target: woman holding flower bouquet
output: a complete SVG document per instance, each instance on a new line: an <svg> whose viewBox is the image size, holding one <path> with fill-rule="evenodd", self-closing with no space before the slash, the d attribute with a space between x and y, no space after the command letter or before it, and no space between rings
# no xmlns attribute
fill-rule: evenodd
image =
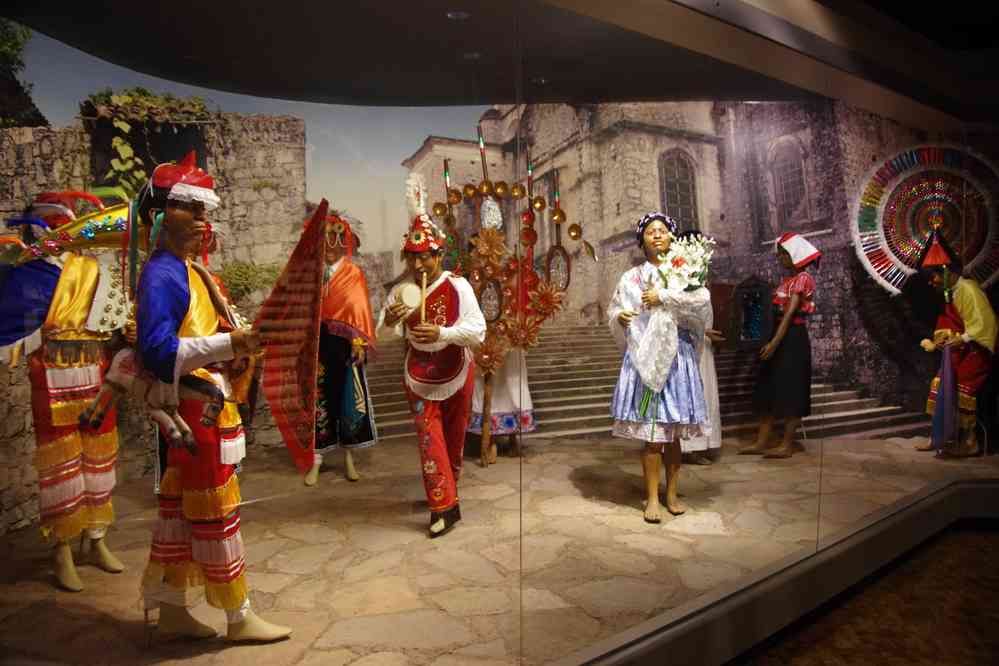
<svg viewBox="0 0 999 666"><path fill-rule="evenodd" d="M666 509L675 516L686 511L678 499L678 481L681 464L680 439L709 434L708 416L699 368L699 355L711 309L709 291L704 287L713 241L697 237L676 243L677 224L660 211L644 215L637 225L637 238L646 255L646 262L625 272L620 280L608 310L609 323L616 340L626 351L611 406L615 436L645 441L642 461L647 497L644 517L647 522L658 523L661 519L659 492L661 460L666 468L667 493Z"/></svg>
<svg viewBox="0 0 999 666"><path fill-rule="evenodd" d="M805 238L796 233L785 233L774 243L778 261L789 274L775 290L773 300L775 320L780 323L771 340L761 349L760 356L762 363L753 398L754 410L760 418L756 443L740 450L740 454L762 455L766 458L789 458L793 455L794 435L803 417L810 415L811 363L810 343L806 323L808 316L815 312L814 296L816 283L806 268L821 258L821 252ZM785 419L783 439L779 447L767 448L775 419Z"/></svg>

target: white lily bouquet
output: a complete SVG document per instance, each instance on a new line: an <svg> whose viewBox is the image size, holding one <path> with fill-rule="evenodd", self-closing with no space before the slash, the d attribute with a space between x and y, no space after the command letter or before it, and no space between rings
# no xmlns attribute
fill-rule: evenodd
<svg viewBox="0 0 999 666"><path fill-rule="evenodd" d="M710 263L716 243L713 239L697 235L673 241L659 268L659 273L663 280L663 286L669 290L682 291L693 291L706 285Z"/></svg>
<svg viewBox="0 0 999 666"><path fill-rule="evenodd" d="M638 411L645 419L652 397L664 388L677 348L676 321L663 307L653 312L647 329L639 344L638 357L643 360L637 366L646 388ZM707 282L710 261L716 244L714 240L700 235L673 240L667 253L659 256L660 264L656 270L664 288L669 292L695 291L705 286ZM654 276L647 287L651 289L656 287Z"/></svg>

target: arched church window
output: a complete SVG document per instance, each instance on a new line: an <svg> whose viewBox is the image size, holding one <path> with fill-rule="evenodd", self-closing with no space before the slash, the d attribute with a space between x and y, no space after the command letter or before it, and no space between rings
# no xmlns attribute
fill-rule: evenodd
<svg viewBox="0 0 999 666"><path fill-rule="evenodd" d="M682 151L673 150L662 154L659 161L661 202L663 211L677 222L681 230L698 230L695 172L692 160Z"/></svg>
<svg viewBox="0 0 999 666"><path fill-rule="evenodd" d="M772 163L772 171L774 180L778 215L781 229L785 229L800 216L806 195L804 173L804 162L800 147L794 141L785 141L780 144L774 153Z"/></svg>

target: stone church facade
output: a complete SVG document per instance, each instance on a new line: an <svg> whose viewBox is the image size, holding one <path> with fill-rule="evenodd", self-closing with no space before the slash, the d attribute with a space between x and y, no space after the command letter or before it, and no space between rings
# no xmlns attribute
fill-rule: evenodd
<svg viewBox="0 0 999 666"><path fill-rule="evenodd" d="M578 241L561 238L574 263L563 322L604 325L605 310L620 274L640 258L633 230L638 217L651 210L665 210L686 229L698 229L718 242L712 274L717 322L733 343L744 337L745 301L747 288L764 297L755 307L769 317L768 293L781 274L774 257L773 242L784 231L806 234L825 254L818 275L817 313L811 325L815 375L821 379L865 389L871 395L919 409L932 368L927 355L919 353L918 342L926 326L906 297L891 298L869 279L854 255L850 225L860 189L872 165L912 144L941 139L832 100L773 103L692 101L649 103L512 105L492 107L481 119L491 180L524 180L528 148L533 162L536 193L551 194L553 170L558 169L561 201L569 222L582 224L584 238L597 247L598 263L587 257ZM403 164L432 183L430 201L442 200L443 184L437 182L443 156L452 159L452 183L457 186L482 180L476 143L433 136ZM547 211L544 224L536 225L540 236L535 255L542 256L554 241ZM505 220L513 248L522 206L515 210L507 204Z"/></svg>

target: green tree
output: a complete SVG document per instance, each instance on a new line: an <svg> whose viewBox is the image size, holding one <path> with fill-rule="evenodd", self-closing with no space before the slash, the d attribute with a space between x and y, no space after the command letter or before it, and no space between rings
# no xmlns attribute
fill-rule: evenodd
<svg viewBox="0 0 999 666"><path fill-rule="evenodd" d="M23 56L24 48L31 36L31 30L4 18L0 18L0 70L6 71L15 76L19 75L24 68Z"/></svg>

